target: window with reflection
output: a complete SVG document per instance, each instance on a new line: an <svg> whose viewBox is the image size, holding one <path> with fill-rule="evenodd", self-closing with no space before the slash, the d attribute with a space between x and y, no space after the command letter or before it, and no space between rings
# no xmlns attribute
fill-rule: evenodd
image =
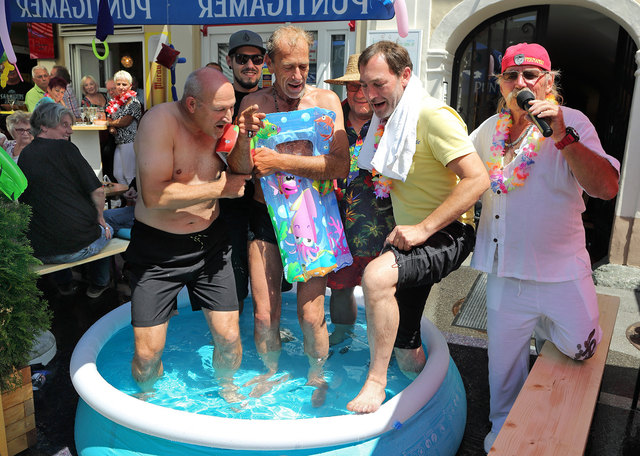
<svg viewBox="0 0 640 456"><path fill-rule="evenodd" d="M469 131L473 130L489 117L495 113L500 94L495 75L500 74L502 54L508 46L522 42L539 42L539 34L545 30L544 24L548 15L548 6L513 10L491 18L478 26L465 38L455 55L451 93L451 104L466 122Z"/></svg>

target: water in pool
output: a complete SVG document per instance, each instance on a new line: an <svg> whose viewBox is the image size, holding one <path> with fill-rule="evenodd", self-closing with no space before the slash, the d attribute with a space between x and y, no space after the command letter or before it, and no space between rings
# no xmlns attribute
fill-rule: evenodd
<svg viewBox="0 0 640 456"><path fill-rule="evenodd" d="M359 391L364 382L368 369L369 355L363 309L359 307L358 318L352 337L330 348L330 356L325 365L325 372L329 387L325 404L317 409L311 406L312 387L305 386L308 367L307 358L303 351L302 336L296 313L296 295L291 292L283 294L281 327L284 337L278 372L272 379L284 378L271 391L257 398L248 397L254 385L241 387L239 392L247 398L241 402L229 404L220 397L217 384L214 380L211 359L213 349L212 340L202 312L192 312L190 307L182 308L179 315L170 320L166 344L163 356L164 374L155 384L156 392L145 397L147 401L157 405L190 412L230 418L255 419L297 419L332 416L347 414L346 405ZM108 383L127 394L135 395L140 392L130 373L130 364L133 353L133 329L127 326L115 334L102 349L97 360L98 370ZM253 339L253 317L250 300L247 299L240 320L243 348L243 363L234 378L235 385L241 386L264 371L262 362L255 351ZM393 359L388 374L387 399L406 387L410 382L399 370ZM334 325L329 324L330 334ZM285 374L290 374L290 378L284 379ZM327 297L326 310L330 306Z"/></svg>

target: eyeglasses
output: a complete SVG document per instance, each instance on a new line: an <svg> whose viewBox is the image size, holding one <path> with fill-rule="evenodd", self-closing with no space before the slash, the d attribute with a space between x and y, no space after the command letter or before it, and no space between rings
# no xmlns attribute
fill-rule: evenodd
<svg viewBox="0 0 640 456"><path fill-rule="evenodd" d="M264 60L264 56L259 54L257 55L238 54L234 54L234 57L236 64L241 65L245 65L248 61L250 58L252 62L255 66L263 64Z"/></svg>
<svg viewBox="0 0 640 456"><path fill-rule="evenodd" d="M530 82L536 82L539 78L548 73L548 71L543 71L532 69L529 69L521 71L512 70L501 73L501 77L504 81L513 82L517 80L521 73L525 81Z"/></svg>
<svg viewBox="0 0 640 456"><path fill-rule="evenodd" d="M348 92L358 92L361 88L362 87L360 83L354 82L347 82L346 84L346 88Z"/></svg>
<svg viewBox="0 0 640 456"><path fill-rule="evenodd" d="M18 134L23 134L30 133L31 130L28 128L14 128L14 131Z"/></svg>

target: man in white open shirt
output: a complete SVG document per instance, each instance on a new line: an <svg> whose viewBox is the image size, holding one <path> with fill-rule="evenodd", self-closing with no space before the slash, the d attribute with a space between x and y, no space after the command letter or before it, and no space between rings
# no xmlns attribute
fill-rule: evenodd
<svg viewBox="0 0 640 456"><path fill-rule="evenodd" d="M584 190L592 197L612 199L618 191L619 162L604 152L594 127L583 113L560 105L555 83L557 72L552 71L548 52L540 45L523 43L508 48L502 60L502 73L498 78L502 97L498 112L470 134L476 149L489 169L491 187L482 197L482 209L472 267L488 273L487 293L489 354L490 416L492 429L485 439L485 451L489 451L511 408L528 374L530 338L534 329L538 339L549 339L566 355L579 361L592 357L601 337L595 288L591 276L590 259L585 247L585 236L581 215L585 208L582 196ZM548 137L543 137L526 112L518 106L516 95L527 89L535 95L528 112L546 121L554 132Z"/></svg>

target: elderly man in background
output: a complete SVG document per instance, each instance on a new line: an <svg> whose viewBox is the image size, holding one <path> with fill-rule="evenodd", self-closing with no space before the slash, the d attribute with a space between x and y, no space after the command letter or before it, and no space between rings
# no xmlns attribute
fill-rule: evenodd
<svg viewBox="0 0 640 456"><path fill-rule="evenodd" d="M297 176L320 180L347 177L349 164L347 140L340 101L335 92L306 85L309 68L309 51L313 40L308 32L293 26L282 26L269 37L265 62L276 79L272 86L247 95L242 101L238 122L240 134L235 147L228 158L232 171L244 173L253 172L257 179L279 171ZM249 244L249 263L252 294L254 301L254 336L257 349L267 369L265 374L255 379L258 384L251 395L258 396L270 388L268 378L277 372L281 346L280 327L282 264L276 239L260 185L256 184L250 216L250 231L254 238ZM282 154L267 148L258 148L253 155L250 150L250 136L262 127L265 113L294 111L318 106L335 112L334 135L328 155L308 156L300 143L296 144L298 150L293 154ZM322 405L326 396L327 384L324 378L323 366L328 356L329 343L324 311L326 277L315 277L297 284L297 302L299 319L304 339L304 349L309 361L308 384L316 387L312 399L313 405Z"/></svg>
<svg viewBox="0 0 640 456"><path fill-rule="evenodd" d="M357 307L354 295L355 286L360 285L364 269L369 262L379 254L389 233L395 226L389 190L389 180L379 175L373 176L369 170L359 168L357 162L362 147L363 141L367 134L373 111L364 94L359 80L358 59L361 54L354 54L349 57L345 74L335 79L324 80L328 83L346 87L346 98L343 102L343 112L349 143L350 166L348 178L337 180L338 187L336 193L346 237L353 259L353 264L329 274L327 284L331 290L330 307L331 320L334 325L334 330L330 337L330 345L335 345L350 336L357 317Z"/></svg>
<svg viewBox="0 0 640 456"><path fill-rule="evenodd" d="M545 338L551 340L561 352L578 361L592 357L601 338L596 292L591 275L590 259L585 247L585 234L581 215L585 208L582 192L586 191L590 196L607 200L615 197L618 189L619 163L604 152L594 127L583 113L562 105L555 82L558 73L552 70L548 52L541 45L521 43L507 49L502 60L502 74L497 77L502 95L497 113L472 132L471 138L489 170L492 188L482 196L483 207L472 267L488 273L487 291L489 376L491 432L485 437L484 448L488 453L529 373L529 347L532 333L536 333L536 345L541 347ZM532 120L532 115L546 122L553 132L546 138Z"/></svg>
<svg viewBox="0 0 640 456"><path fill-rule="evenodd" d="M114 79L109 79L105 82L105 86L107 93L108 100L112 100L118 96L118 92L115 81Z"/></svg>
<svg viewBox="0 0 640 456"><path fill-rule="evenodd" d="M46 67L39 65L37 65L32 68L32 78L34 82L34 86L25 94L25 103L28 111L30 112L34 110L37 104L47 91L50 77L49 73Z"/></svg>
<svg viewBox="0 0 640 456"><path fill-rule="evenodd" d="M386 239L387 243L381 254L366 267L362 280L371 360L367 380L357 396L346 407L357 413L368 413L377 410L384 400L388 366L394 349L399 368L410 377L416 377L426 363L420 336L420 320L432 285L459 267L472 250L475 238L472 207L489 185L487 172L468 137L465 124L453 109L425 92L418 78L412 74L412 63L406 48L388 41L381 41L366 48L359 58L360 80L366 97L373 109L374 115L358 161L359 166L391 178L390 190L396 226Z"/></svg>

